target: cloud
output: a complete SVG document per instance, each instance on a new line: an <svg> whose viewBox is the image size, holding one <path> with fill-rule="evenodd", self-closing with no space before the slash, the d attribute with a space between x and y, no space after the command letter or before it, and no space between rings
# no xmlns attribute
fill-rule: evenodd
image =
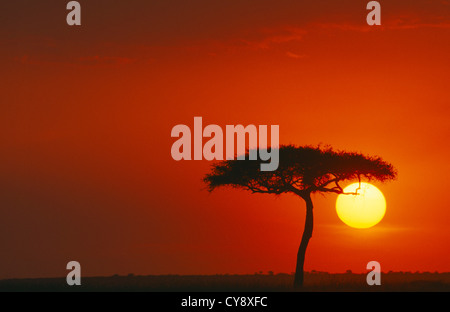
<svg viewBox="0 0 450 312"><path fill-rule="evenodd" d="M357 24L353 23L327 23L311 24L315 28L328 29L332 29L346 31L351 31L366 32L380 30L400 30L421 29L425 28L446 29L450 29L450 22L443 20L431 20L425 21L413 16L401 16L394 19L382 20L381 25L377 26L370 26L366 24L360 23Z"/></svg>
<svg viewBox="0 0 450 312"><path fill-rule="evenodd" d="M304 54L297 54L289 51L285 53L287 54L286 55L291 58L300 59L300 58L304 58L307 56Z"/></svg>
<svg viewBox="0 0 450 312"><path fill-rule="evenodd" d="M405 29L405 30L409 29L430 28L445 29L449 29L450 27L450 22L427 23L423 22L411 23L407 21L400 19L392 21L385 26L386 29L399 30Z"/></svg>
<svg viewBox="0 0 450 312"><path fill-rule="evenodd" d="M417 228L397 225L393 225L379 224L373 227L365 229L357 229L351 228L343 223L339 224L320 224L316 225L317 228L321 228L328 229L342 233L348 233L349 230L354 231L360 231L362 234L365 231L369 232L373 234L391 233L407 231L421 231L424 229L419 229Z"/></svg>
<svg viewBox="0 0 450 312"><path fill-rule="evenodd" d="M250 35L245 38L238 39L239 41L244 43L249 47L257 49L267 49L272 46L292 42L301 41L307 32L303 28L293 27L282 27L280 28L276 28L270 29L268 28L257 31Z"/></svg>

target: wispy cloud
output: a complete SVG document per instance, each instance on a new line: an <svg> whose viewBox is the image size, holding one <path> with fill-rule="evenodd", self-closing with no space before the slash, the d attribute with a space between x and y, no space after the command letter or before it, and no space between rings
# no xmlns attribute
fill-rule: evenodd
<svg viewBox="0 0 450 312"><path fill-rule="evenodd" d="M365 231L369 232L373 234L389 233L393 232L412 231L422 230L424 229L411 228L413 227L397 226L379 224L371 228L365 229L353 229L351 230L357 231L361 231L361 233ZM331 229L331 230L340 232L344 233L348 232L350 228L346 225L342 223L343 224L320 224L316 226L318 228Z"/></svg>
<svg viewBox="0 0 450 312"><path fill-rule="evenodd" d="M308 55L304 54L299 54L288 51L287 53L286 51L286 54L288 57L297 59L304 58Z"/></svg>
<svg viewBox="0 0 450 312"><path fill-rule="evenodd" d="M283 28L266 29L262 29L253 33L245 38L238 39L239 41L245 43L247 46L258 49L267 49L272 46L297 41L301 41L306 33L308 33L304 29L296 27L281 27Z"/></svg>
<svg viewBox="0 0 450 312"><path fill-rule="evenodd" d="M427 21L423 21L417 18L411 17L397 17L397 18L384 21L382 19L382 24L378 26L371 26L362 23L358 24L346 23L328 23L312 24L313 28L328 29L332 29L346 31L350 31L367 32L379 30L405 30L425 28L446 29L450 29L450 22L445 20Z"/></svg>

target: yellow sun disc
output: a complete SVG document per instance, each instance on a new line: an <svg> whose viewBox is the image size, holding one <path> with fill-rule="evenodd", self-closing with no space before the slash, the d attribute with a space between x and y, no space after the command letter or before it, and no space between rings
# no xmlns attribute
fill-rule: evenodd
<svg viewBox="0 0 450 312"><path fill-rule="evenodd" d="M342 194L338 195L336 203L336 210L339 217L345 224L355 228L368 228L373 226L380 222L385 215L386 207L386 201L381 191L376 187L368 183L362 182L359 190L359 183L351 184L344 188L344 193L350 193L357 192L359 195L346 195Z"/></svg>

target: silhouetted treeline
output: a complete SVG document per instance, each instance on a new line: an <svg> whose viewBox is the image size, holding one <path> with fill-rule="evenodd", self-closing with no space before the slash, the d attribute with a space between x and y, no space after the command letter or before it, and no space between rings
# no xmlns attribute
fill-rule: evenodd
<svg viewBox="0 0 450 312"><path fill-rule="evenodd" d="M115 275L108 277L88 277L82 278L82 286L67 286L65 278L19 279L0 280L0 291L156 291L277 291L292 291L293 274L266 272L268 273L259 272L249 275L234 275L230 274L206 275L160 275L142 276L131 274L124 276ZM366 282L366 274L355 274L348 270L344 273L331 273L317 271L305 272L308 277L304 290L309 291L450 291L450 272L445 273L415 272L394 272L382 273L381 278L382 286L368 286Z"/></svg>

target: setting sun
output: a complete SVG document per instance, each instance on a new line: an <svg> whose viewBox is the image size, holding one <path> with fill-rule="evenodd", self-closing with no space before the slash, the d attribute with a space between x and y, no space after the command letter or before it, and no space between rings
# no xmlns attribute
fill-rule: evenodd
<svg viewBox="0 0 450 312"><path fill-rule="evenodd" d="M336 203L336 210L339 217L345 224L355 228L368 228L373 226L380 222L384 216L386 209L386 201L381 191L376 187L371 184L362 182L359 189L359 183L354 183L344 188L344 192L348 193L352 193L357 191L358 195L346 195L342 194L338 196Z"/></svg>

